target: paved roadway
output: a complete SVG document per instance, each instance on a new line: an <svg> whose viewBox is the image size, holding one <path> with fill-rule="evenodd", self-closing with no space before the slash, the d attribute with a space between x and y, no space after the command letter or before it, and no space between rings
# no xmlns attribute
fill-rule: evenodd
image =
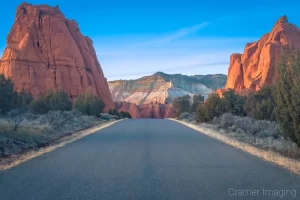
<svg viewBox="0 0 300 200"><path fill-rule="evenodd" d="M0 172L0 200L113 200L117 199L124 200L148 200L152 199L169 200L194 200L259 199L300 199L300 178L287 171L199 133L173 121L153 119L141 119L139 120L125 120L103 130L49 153L22 164L4 172ZM263 189L268 189L268 192L263 193ZM281 194L283 198L276 196Z"/></svg>

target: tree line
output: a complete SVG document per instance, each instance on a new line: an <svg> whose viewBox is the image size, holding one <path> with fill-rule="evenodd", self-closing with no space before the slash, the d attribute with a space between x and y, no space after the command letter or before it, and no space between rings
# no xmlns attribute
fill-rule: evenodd
<svg viewBox="0 0 300 200"><path fill-rule="evenodd" d="M35 114L47 114L50 110L55 111L67 111L75 109L85 115L96 116L103 112L105 105L102 99L97 96L91 94L81 95L77 96L72 102L68 94L62 89L55 92L51 90L44 95L39 96L36 100L31 95L23 89L21 92L14 91L14 87L13 83L11 79L7 78L2 74L0 74L0 114L4 115L13 109L17 109L21 111L29 110ZM120 118L132 118L128 112L119 112L115 109L108 114L116 115Z"/></svg>

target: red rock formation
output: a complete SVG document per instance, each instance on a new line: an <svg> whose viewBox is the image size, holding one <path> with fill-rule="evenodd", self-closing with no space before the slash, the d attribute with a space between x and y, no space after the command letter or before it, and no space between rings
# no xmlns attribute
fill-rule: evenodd
<svg viewBox="0 0 300 200"><path fill-rule="evenodd" d="M137 105L133 103L123 102L115 102L115 106L118 111L123 111L128 112L131 114L132 118L174 118L175 116L175 109L169 104L163 104L155 103L147 104Z"/></svg>
<svg viewBox="0 0 300 200"><path fill-rule="evenodd" d="M115 102L115 107L120 113L120 111L129 112L132 117L132 118L136 119L137 118L141 118L139 111L139 109L137 105L132 103L124 102Z"/></svg>
<svg viewBox="0 0 300 200"><path fill-rule="evenodd" d="M140 113L143 118L164 118L164 104L157 104L159 103L155 104L151 103L152 104L146 104L140 105Z"/></svg>
<svg viewBox="0 0 300 200"><path fill-rule="evenodd" d="M15 21L13 26L7 38L7 46L2 57L0 67L0 72L13 80L16 90L20 90L23 88L28 91L35 97L45 93L50 89L55 90L62 88L73 98L80 94L89 92L102 98L107 106L106 109L113 107L113 105L108 85L96 56L91 39L82 35L77 24L74 20L67 20L58 7L52 7L45 5L34 6L27 3L22 3L17 9Z"/></svg>
<svg viewBox="0 0 300 200"><path fill-rule="evenodd" d="M176 116L175 108L173 108L171 104L168 104L164 105L164 118L175 118Z"/></svg>
<svg viewBox="0 0 300 200"><path fill-rule="evenodd" d="M247 44L243 54L233 54L230 59L230 65L228 71L228 77L225 89L232 88L241 93L246 93L249 91L255 91L259 90L263 86L272 84L276 77L276 68L278 63L279 63L281 51L288 48L300 49L300 30L294 25L289 23L286 16L282 16L276 23L273 28L271 32L264 35L259 41Z"/></svg>

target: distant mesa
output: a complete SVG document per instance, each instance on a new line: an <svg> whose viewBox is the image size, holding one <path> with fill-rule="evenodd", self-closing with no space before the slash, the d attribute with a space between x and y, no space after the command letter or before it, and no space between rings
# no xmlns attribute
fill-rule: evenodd
<svg viewBox="0 0 300 200"><path fill-rule="evenodd" d="M23 88L28 91L35 97L45 93L50 89L55 90L62 88L73 98L86 93L91 93L102 98L107 106L106 109L114 107L111 97L108 85L96 56L95 50L91 39L82 35L77 23L73 20L67 20L58 7L51 7L47 5L32 5L28 3L22 3L17 9L15 20L10 32L7 37L7 46L1 59L0 72L13 80L16 90L20 90Z"/></svg>
<svg viewBox="0 0 300 200"><path fill-rule="evenodd" d="M150 76L146 76L135 80L123 80L111 81L108 83L116 109L129 112L133 118L171 118L175 117L175 110L172 106L172 103L175 98L186 95L193 96L196 94L200 94L206 97L216 89L224 87L226 82L226 75L219 74L213 75L203 75L187 76L179 74L167 74L162 72L158 72Z"/></svg>
<svg viewBox="0 0 300 200"><path fill-rule="evenodd" d="M193 96L195 94L200 94L206 97L215 90L220 88L224 88L226 81L226 75L221 74L211 75L199 75L189 76L178 74L167 74L162 72L158 72L150 76L146 76L135 80L122 80L112 81L108 82L110 91L114 102L120 102L125 101L130 103L134 103L138 105L157 103L163 104L167 103L171 103L177 97L187 95Z"/></svg>
<svg viewBox="0 0 300 200"><path fill-rule="evenodd" d="M300 49L300 30L294 25L288 22L287 16L283 16L278 19L270 33L268 33L261 37L259 41L247 44L244 50L243 54L232 54L230 58L230 63L228 71L228 76L225 88L226 89L232 88L242 94L246 94L251 91L256 91L264 86L271 85L276 79L276 67L280 60L280 55L283 50L291 48L294 49ZM219 90L218 93L223 92Z"/></svg>

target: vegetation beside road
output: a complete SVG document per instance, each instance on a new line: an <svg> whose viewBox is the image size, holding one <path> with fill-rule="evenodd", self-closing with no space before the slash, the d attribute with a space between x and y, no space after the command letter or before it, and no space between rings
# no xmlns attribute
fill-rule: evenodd
<svg viewBox="0 0 300 200"><path fill-rule="evenodd" d="M245 135L238 133L229 132L229 133L224 130L215 130L212 126L214 125L208 124L195 124L190 122L186 122L186 120L180 120L170 119L176 121L187 126L208 136L216 139L222 142L244 151L255 156L285 168L296 174L300 175L300 160L295 157L288 156L279 152L274 151L269 148L263 148L256 143L254 142L258 139L259 142L260 139L250 135ZM277 140L274 140L274 146L279 147L277 144ZM261 143L264 145L265 143Z"/></svg>
<svg viewBox="0 0 300 200"><path fill-rule="evenodd" d="M180 97L175 98L173 102L173 107L175 108L176 112L176 116L179 117L182 113L187 112L191 112L191 113L195 112L198 106L204 103L204 98L203 96L199 94L200 95L194 95L192 100L189 95L187 95ZM192 101L193 103L190 102Z"/></svg>
<svg viewBox="0 0 300 200"><path fill-rule="evenodd" d="M88 94L79 96L72 101L66 92L61 89L55 92L50 90L45 94L35 99L28 93L24 89L20 92L14 91L14 85L10 78L6 78L0 73L0 158L22 153L27 150L36 149L49 144L54 141L60 138L78 131L109 121L125 118L131 118L130 114L126 112L119 112L115 110L107 114L102 112L105 106L103 101L99 97Z"/></svg>
<svg viewBox="0 0 300 200"><path fill-rule="evenodd" d="M50 111L46 114L37 115L29 112L24 113L20 113L17 115L9 115L0 117L0 158L22 153L24 151L33 149L37 149L41 147L46 146L58 139L73 133L108 121L93 116L89 116L83 115L79 112L75 110L70 111ZM114 120L113 118L110 120Z"/></svg>
<svg viewBox="0 0 300 200"><path fill-rule="evenodd" d="M296 53L290 53L288 56L282 57L282 61L278 67L278 75L277 80L274 85L262 87L259 91L250 93L246 96L242 96L231 89L224 92L222 97L214 93L209 96L205 102L199 102L194 113L191 108L193 106L185 103L187 98L179 98L174 101L177 102L177 109L179 118L191 122L205 126L223 133L242 141L260 148L275 150L294 159L300 159L300 128L299 124L300 118L300 100L299 96L300 92L300 56Z"/></svg>

